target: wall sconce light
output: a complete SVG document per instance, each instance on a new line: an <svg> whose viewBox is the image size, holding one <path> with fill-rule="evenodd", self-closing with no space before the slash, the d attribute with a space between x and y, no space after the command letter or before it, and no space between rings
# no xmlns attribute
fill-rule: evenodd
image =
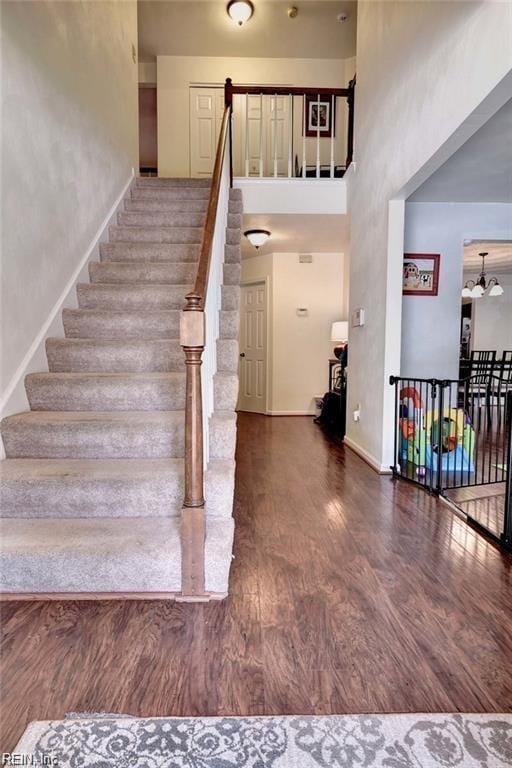
<svg viewBox="0 0 512 768"><path fill-rule="evenodd" d="M241 26L251 18L255 8L250 0L231 0L227 7L227 12L230 17L237 25Z"/></svg>
<svg viewBox="0 0 512 768"><path fill-rule="evenodd" d="M264 245L270 236L272 232L266 230L260 229L252 229L244 232L244 234L252 245L257 249Z"/></svg>

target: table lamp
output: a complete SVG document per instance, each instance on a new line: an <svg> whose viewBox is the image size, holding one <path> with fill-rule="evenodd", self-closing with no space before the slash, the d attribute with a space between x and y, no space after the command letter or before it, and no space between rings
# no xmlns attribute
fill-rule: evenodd
<svg viewBox="0 0 512 768"><path fill-rule="evenodd" d="M348 321L337 321L332 323L331 332L331 342L338 342L334 348L333 353L336 358L339 360L347 342L348 336Z"/></svg>

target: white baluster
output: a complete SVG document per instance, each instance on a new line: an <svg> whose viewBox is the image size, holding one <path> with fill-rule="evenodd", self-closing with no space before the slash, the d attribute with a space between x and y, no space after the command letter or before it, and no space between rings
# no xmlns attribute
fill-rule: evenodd
<svg viewBox="0 0 512 768"><path fill-rule="evenodd" d="M331 100L331 113L330 117L331 133L331 153L330 174L331 178L334 178L334 138L335 120L336 98L333 93Z"/></svg>
<svg viewBox="0 0 512 768"><path fill-rule="evenodd" d="M316 177L319 178L320 176L320 140L319 142L320 136L320 93L317 96L317 145L316 168Z"/></svg>
<svg viewBox="0 0 512 768"><path fill-rule="evenodd" d="M259 172L260 178L263 177L263 135L264 131L263 114L263 94L260 94L260 125L259 148Z"/></svg>
<svg viewBox="0 0 512 768"><path fill-rule="evenodd" d="M245 105L246 120L245 131L245 176L248 177L249 175L249 96L250 95L246 94Z"/></svg>
<svg viewBox="0 0 512 768"><path fill-rule="evenodd" d="M277 95L276 93L274 98L273 115L273 126L274 126L273 130L274 152L274 178L278 177L277 176Z"/></svg>
<svg viewBox="0 0 512 768"><path fill-rule="evenodd" d="M293 98L292 94L289 94L288 113L288 136L289 142L288 155L288 178L292 178L292 162L293 140Z"/></svg>
<svg viewBox="0 0 512 768"><path fill-rule="evenodd" d="M306 137L307 125L306 118L307 120L306 111L306 96L304 93L303 100L303 125L302 148L302 177L305 178L306 176Z"/></svg>

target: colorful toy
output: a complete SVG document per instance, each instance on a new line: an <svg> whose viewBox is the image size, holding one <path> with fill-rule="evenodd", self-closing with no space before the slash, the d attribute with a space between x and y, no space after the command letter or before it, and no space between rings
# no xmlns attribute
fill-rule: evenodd
<svg viewBox="0 0 512 768"><path fill-rule="evenodd" d="M415 464L417 474L422 475L429 469L436 471L474 473L473 457L475 440L475 433L468 417L461 408L445 408L441 414L436 410L425 412L421 396L415 388L409 387L400 391L400 430L401 438L400 451L401 461Z"/></svg>

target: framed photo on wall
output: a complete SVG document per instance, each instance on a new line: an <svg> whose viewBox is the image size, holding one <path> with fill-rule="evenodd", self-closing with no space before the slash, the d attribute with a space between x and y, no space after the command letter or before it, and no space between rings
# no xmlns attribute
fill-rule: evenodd
<svg viewBox="0 0 512 768"><path fill-rule="evenodd" d="M416 254L404 253L403 270L403 295L430 296L438 296L440 254Z"/></svg>
<svg viewBox="0 0 512 768"><path fill-rule="evenodd" d="M316 137L318 133L320 137L330 138L335 135L335 109L333 110L332 98L320 96L320 100L313 94L308 94L305 96L306 102L306 107L305 112L306 122L304 134L307 137Z"/></svg>

